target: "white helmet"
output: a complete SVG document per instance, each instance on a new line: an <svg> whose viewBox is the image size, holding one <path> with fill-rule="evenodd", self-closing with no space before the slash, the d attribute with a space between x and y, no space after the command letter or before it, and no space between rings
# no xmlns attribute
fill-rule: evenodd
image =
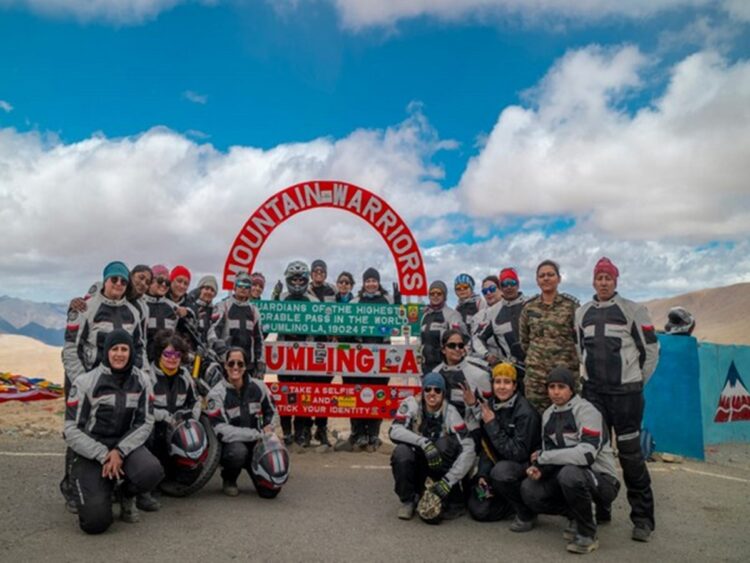
<svg viewBox="0 0 750 563"><path fill-rule="evenodd" d="M695 320L692 314L683 307L673 307L668 313L668 321L665 326L665 332L669 334L674 334L691 335L695 327Z"/></svg>
<svg viewBox="0 0 750 563"><path fill-rule="evenodd" d="M284 273L285 280L287 289L291 295L302 295L307 291L310 279L310 271L307 265L301 261L292 261L287 267Z"/></svg>

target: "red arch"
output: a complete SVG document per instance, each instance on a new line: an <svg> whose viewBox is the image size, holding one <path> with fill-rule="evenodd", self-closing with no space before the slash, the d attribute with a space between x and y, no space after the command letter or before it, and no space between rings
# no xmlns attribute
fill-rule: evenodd
<svg viewBox="0 0 750 563"><path fill-rule="evenodd" d="M263 245L275 228L298 213L311 209L322 208L336 208L353 213L368 222L381 236L388 246L396 263L401 293L406 296L427 296L427 282L422 255L415 238L406 224L387 202L372 192L354 185L336 181L321 181L315 180L290 186L267 199L248 219L235 239L225 262L223 278L223 289L232 289L236 274L242 272L252 272L255 261Z"/></svg>

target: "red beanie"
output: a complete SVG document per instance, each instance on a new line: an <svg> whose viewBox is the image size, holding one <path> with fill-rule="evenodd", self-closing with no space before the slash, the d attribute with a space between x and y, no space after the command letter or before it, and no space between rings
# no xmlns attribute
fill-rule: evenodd
<svg viewBox="0 0 750 563"><path fill-rule="evenodd" d="M600 273L608 273L616 282L619 275L619 270L610 259L606 257L602 257L596 264L594 270L594 279Z"/></svg>
<svg viewBox="0 0 750 563"><path fill-rule="evenodd" d="M178 276L183 276L187 278L189 283L191 278L191 274L189 270L185 266L181 265L177 265L171 270L170 277L170 281L174 281Z"/></svg>
<svg viewBox="0 0 750 563"><path fill-rule="evenodd" d="M500 273L499 278L501 285L504 280L510 279L515 280L520 286L520 283L517 272L514 268L503 268Z"/></svg>

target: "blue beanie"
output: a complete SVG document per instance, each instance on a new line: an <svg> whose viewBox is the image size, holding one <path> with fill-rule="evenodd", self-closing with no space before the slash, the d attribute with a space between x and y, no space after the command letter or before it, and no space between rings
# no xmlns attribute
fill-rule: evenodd
<svg viewBox="0 0 750 563"><path fill-rule="evenodd" d="M435 387L445 391L446 387L445 381L442 375L436 372L432 372L425 375L423 379L422 384L423 388L428 387Z"/></svg>
<svg viewBox="0 0 750 563"><path fill-rule="evenodd" d="M111 277L118 276L124 278L125 280L129 280L130 274L129 270L126 264L120 261L113 261L106 265L103 271L103 281L105 281Z"/></svg>

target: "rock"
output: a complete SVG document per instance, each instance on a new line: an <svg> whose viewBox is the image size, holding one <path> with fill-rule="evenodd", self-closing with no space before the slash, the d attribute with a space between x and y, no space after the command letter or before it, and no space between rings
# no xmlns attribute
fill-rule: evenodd
<svg viewBox="0 0 750 563"><path fill-rule="evenodd" d="M34 431L28 428L26 428L21 432L22 436L27 437L34 437L35 435Z"/></svg>
<svg viewBox="0 0 750 563"><path fill-rule="evenodd" d="M683 463L684 459L682 456L666 453L661 453L661 460L665 463L672 463L676 464Z"/></svg>

